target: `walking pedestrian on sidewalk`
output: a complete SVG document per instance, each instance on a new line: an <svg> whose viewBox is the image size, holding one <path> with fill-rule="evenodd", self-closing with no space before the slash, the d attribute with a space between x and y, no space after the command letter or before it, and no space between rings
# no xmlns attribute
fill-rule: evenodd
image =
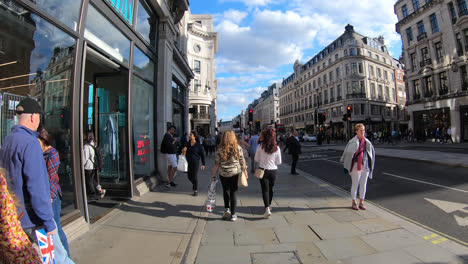
<svg viewBox="0 0 468 264"><path fill-rule="evenodd" d="M242 149L237 143L236 134L231 130L223 132L222 139L216 154L215 164L213 170L213 175L212 180L215 181L218 170L223 190L223 194L225 211L223 215L223 219L228 220L235 221L237 220L236 209L236 192L238 188L238 178L243 171L248 178L247 168Z"/></svg>
<svg viewBox="0 0 468 264"><path fill-rule="evenodd" d="M255 171L255 156L259 141L259 135L258 131L256 134L251 137L249 141L250 149L249 154L250 152L251 166L251 172L254 173Z"/></svg>
<svg viewBox="0 0 468 264"><path fill-rule="evenodd" d="M166 154L167 159L167 163L168 169L167 168L168 179L168 183L165 185L168 187L174 187L178 185L174 182L174 180L175 174L177 170L177 158L176 154L177 146L176 148L177 138L174 137L176 130L175 126L169 126L167 132L164 136L161 144L161 148L160 149L161 153Z"/></svg>
<svg viewBox="0 0 468 264"><path fill-rule="evenodd" d="M200 146L198 133L194 130L192 130L189 135L189 140L185 147L182 150L183 153L186 153L186 157L188 164L188 178L192 184L193 192L193 196L198 196L198 171L200 167L200 158L202 162L201 170L205 170L205 153L201 144Z"/></svg>
<svg viewBox="0 0 468 264"><path fill-rule="evenodd" d="M350 140L346 146L339 162L343 162L344 169L346 174L350 174L352 181L351 191L352 205L352 209L357 210L361 209L366 210L364 202L366 191L367 179L368 177L372 179L372 174L374 169L375 155L375 151L371 142L364 137L365 127L363 124L355 124L355 130L357 135ZM356 200L359 185L359 193L360 201L358 207Z"/></svg>
<svg viewBox="0 0 468 264"><path fill-rule="evenodd" d="M300 175L296 172L296 168L297 162L299 158L299 154L301 154L301 146L299 142L298 133L296 130L293 130L291 135L288 138L286 142L286 147L284 148L284 152L286 152L286 149L289 149L289 154L293 155L292 156L291 174L294 175Z"/></svg>
<svg viewBox="0 0 468 264"><path fill-rule="evenodd" d="M95 201L99 199L104 197L106 190L102 189L97 180L98 175L97 168L95 164L95 155L97 155L95 148L98 145L95 141L94 133L91 131L87 131L85 137L85 143L83 151L84 155L84 164L86 187L86 192L88 197L88 201Z"/></svg>
<svg viewBox="0 0 468 264"><path fill-rule="evenodd" d="M62 228L60 219L61 213L61 207L62 193L61 188L59 184L59 179L58 170L60 165L60 161L59 154L56 149L51 146L52 142L52 137L41 124L38 129L39 135L38 139L41 145L42 150L48 173L49 177L50 189L50 193L53 213L55 222L57 226L57 231L63 246L66 251L68 256L70 257L69 247L67 238Z"/></svg>
<svg viewBox="0 0 468 264"><path fill-rule="evenodd" d="M276 132L272 127L262 131L262 137L263 141L257 148L255 155L255 160L258 164L259 168L264 169L264 174L260 182L262 191L262 195L265 208L264 218L269 218L271 215L271 205L273 194L273 189L276 179L277 165L281 164L282 161L281 156L281 151L277 144L276 139Z"/></svg>

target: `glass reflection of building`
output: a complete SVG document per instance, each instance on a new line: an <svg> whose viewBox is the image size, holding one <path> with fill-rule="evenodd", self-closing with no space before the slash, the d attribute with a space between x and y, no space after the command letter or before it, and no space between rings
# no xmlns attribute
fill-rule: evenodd
<svg viewBox="0 0 468 264"><path fill-rule="evenodd" d="M184 60L183 52L174 55L166 49L159 55L157 47L180 44L184 37L180 32L167 31L160 35L158 30L170 28L160 25L166 23L171 19L161 20L156 10L161 10L157 2L142 0L91 0L87 1L67 0L2 0L0 4L0 80L0 144L9 133L16 120L15 110L18 103L27 96L36 99L44 110L40 120L53 138L52 146L60 153L59 178L63 193L62 210L65 225L78 221L94 222L122 198L128 198L141 193L139 185L146 186L145 181L159 172L157 146L165 130L157 128L157 123L164 124L171 122L183 127L187 108L183 91L190 78L188 63ZM101 172L101 183L108 191L107 205L88 202L86 198L82 154L84 131L93 129L109 160L107 166L118 166L116 172L105 168ZM172 93L171 81L157 80L159 70L166 75L175 68L185 73L177 76L178 89L172 96L179 102L171 120L157 120L158 108L167 107L173 109L172 101L169 106L156 104L157 93L164 93L156 87L165 87L166 92ZM169 3L175 12L163 15L174 17L176 30L188 4L186 0L175 0ZM110 115L114 118L114 130L110 131ZM165 61L159 68L158 61ZM181 45L176 49L181 52Z"/></svg>

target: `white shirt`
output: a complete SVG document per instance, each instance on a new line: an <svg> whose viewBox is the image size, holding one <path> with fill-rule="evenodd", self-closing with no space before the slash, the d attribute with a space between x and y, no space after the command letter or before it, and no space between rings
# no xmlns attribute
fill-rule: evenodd
<svg viewBox="0 0 468 264"><path fill-rule="evenodd" d="M255 160L258 164L259 167L264 169L271 170L275 170L279 167L276 166L282 163L281 154L280 148L278 147L277 151L271 154L267 154L264 150L261 144L257 148L255 155Z"/></svg>
<svg viewBox="0 0 468 264"><path fill-rule="evenodd" d="M93 140L90 144L85 144L84 147L84 169L87 170L93 170L94 168L94 164L93 164L95 152L94 153L94 148L91 146L95 146L95 144Z"/></svg>

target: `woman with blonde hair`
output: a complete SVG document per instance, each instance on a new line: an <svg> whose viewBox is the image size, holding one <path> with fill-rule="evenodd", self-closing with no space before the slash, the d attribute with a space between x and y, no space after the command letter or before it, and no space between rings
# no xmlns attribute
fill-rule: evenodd
<svg viewBox="0 0 468 264"><path fill-rule="evenodd" d="M364 200L366 192L367 179L368 177L372 179L372 174L374 169L375 157L375 151L372 144L365 136L365 126L360 123L355 125L356 136L351 139L346 146L342 156L340 160L343 164L345 172L350 174L352 181L351 191L352 205L352 209L357 210L366 210L364 204ZM356 200L359 185L359 192L360 202L358 207Z"/></svg>
<svg viewBox="0 0 468 264"><path fill-rule="evenodd" d="M238 188L238 179L243 171L247 175L247 168L242 149L238 144L235 133L232 131L224 131L221 142L217 150L212 180L215 181L218 170L219 172L221 182L223 189L223 194L225 211L223 215L223 219L228 220L235 221L237 220L236 209L236 192Z"/></svg>

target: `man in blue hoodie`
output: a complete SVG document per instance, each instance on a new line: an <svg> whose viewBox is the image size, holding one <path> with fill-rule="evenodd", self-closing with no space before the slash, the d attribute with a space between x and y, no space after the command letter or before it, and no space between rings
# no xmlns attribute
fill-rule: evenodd
<svg viewBox="0 0 468 264"><path fill-rule="evenodd" d="M20 220L22 227L31 240L35 242L35 228L43 226L48 235L54 234L56 230L50 198L50 189L47 170L38 138L37 128L39 126L42 109L34 99L26 98L19 103L16 109L18 124L12 127L10 134L5 137L0 151L0 159L2 167L6 170L11 184L10 186L20 203L17 207L18 215L21 216Z"/></svg>

